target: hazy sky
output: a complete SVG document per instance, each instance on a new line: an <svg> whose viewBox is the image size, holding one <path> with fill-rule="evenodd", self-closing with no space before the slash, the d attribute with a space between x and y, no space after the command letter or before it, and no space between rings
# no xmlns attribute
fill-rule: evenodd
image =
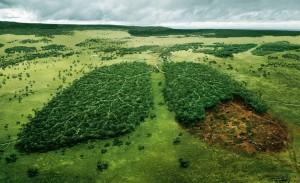
<svg viewBox="0 0 300 183"><path fill-rule="evenodd" d="M276 28L291 28L300 29L300 0L89 0L0 0L0 20L28 22L49 22L72 23L105 23L143 25L164 25L176 27L207 27L211 26L222 27L254 27L267 28L271 27Z"/></svg>

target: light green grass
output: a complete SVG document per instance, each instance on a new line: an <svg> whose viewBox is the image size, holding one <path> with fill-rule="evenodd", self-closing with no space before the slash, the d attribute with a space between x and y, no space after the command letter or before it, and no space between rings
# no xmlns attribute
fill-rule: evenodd
<svg viewBox="0 0 300 183"><path fill-rule="evenodd" d="M108 147L108 153L101 154L104 144L113 140L97 140L86 143L79 144L73 147L45 153L19 154L14 148L14 141L21 127L15 122L27 123L26 115L33 113L32 109L41 108L56 92L57 87L62 84L66 87L70 83L84 74L69 70L73 60L79 60L75 70L84 69L87 73L95 67L112 64L124 61L144 60L150 64L160 64L158 55L146 53L129 55L110 61L101 61L99 57L90 52L86 51L77 56L73 56L69 58L50 58L31 61L29 65L19 65L0 71L5 74L17 74L27 68L25 72L29 72L31 76L27 80L9 79L6 84L0 90L0 148L6 151L0 155L0 182L92 182L116 182L157 183L176 182L180 183L191 182L273 182L272 178L290 177L291 182L300 182L300 177L296 173L294 165L287 152L276 154L261 154L250 156L235 153L216 147L210 147L199 139L189 134L175 122L173 113L169 112L165 104L159 105L163 100L162 90L164 81L163 73L152 73L152 85L154 96L154 108L153 112L158 116L152 120L148 119L139 126L136 131L120 138L124 142L131 141L130 145ZM216 60L217 64L212 66L231 75L237 80L248 82L247 87L252 90L261 92L263 98L270 106L270 113L276 117L281 119L293 129L295 137L293 145L299 159L300 157L300 108L288 104L299 103L300 93L300 87L297 79L300 75L299 71L291 69L282 69L270 70L271 74L267 79L249 72L250 65L255 69L266 62L266 57L253 56L250 52L237 54L234 59L221 59L209 56L210 60ZM77 51L75 44L90 38L108 38L128 40L127 46L154 45L168 45L191 42L202 42L209 44L216 42L235 43L258 43L285 40L295 43L300 42L300 37L228 38L224 39L212 38L178 38L174 37L164 38L149 37L145 38L138 38L130 37L126 32L114 31L78 31L73 35L56 36L52 43L66 45ZM37 81L33 86L34 94L24 98L20 104L17 100L10 101L8 99L14 92L25 87L29 80ZM204 54L184 52L173 53L172 60L177 61L187 60L203 63ZM5 43L14 40L28 39L28 36L0 35L0 42L4 42L8 48L20 43ZM67 70L74 75L68 76L65 83L57 79L53 82L53 77L57 78L59 70ZM108 161L109 165L108 171L100 172L95 169L98 160ZM4 158L11 153L18 153L18 159L16 163L6 164ZM26 172L29 167L38 167L39 175L34 178L28 178ZM183 169L179 167L178 158L184 158L191 162L190 167ZM182 132L181 143L173 146L173 140ZM235 70L227 70L227 64L231 64ZM138 151L139 144L145 146L144 150ZM281 77L282 74L289 76L291 80ZM4 124L8 124L8 130L4 129ZM0 48L1 55L4 48ZM0 82L4 79L0 75ZM162 81L161 87L157 84Z"/></svg>

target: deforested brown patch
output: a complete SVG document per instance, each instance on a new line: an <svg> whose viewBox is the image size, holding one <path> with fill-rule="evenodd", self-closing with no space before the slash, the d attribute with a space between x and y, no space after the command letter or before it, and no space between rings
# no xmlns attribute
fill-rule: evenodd
<svg viewBox="0 0 300 183"><path fill-rule="evenodd" d="M213 109L207 110L205 121L198 124L193 127L189 128L190 132L202 138L210 144L217 144L236 151L249 153L264 152L279 152L286 149L288 141L288 136L287 127L277 120L273 118L268 114L261 115L256 113L240 101L231 101L219 105Z"/></svg>

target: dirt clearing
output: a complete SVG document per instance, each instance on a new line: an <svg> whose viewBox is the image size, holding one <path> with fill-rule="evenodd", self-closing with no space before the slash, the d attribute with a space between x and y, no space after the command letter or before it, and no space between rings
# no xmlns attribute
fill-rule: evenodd
<svg viewBox="0 0 300 183"><path fill-rule="evenodd" d="M268 114L259 115L252 110L248 108L245 104L240 101L231 101L219 105L213 109L207 110L204 122L198 124L188 130L193 134L200 137L210 144L215 144L220 145L223 147L231 149L235 151L250 153L250 154L258 152L279 152L286 149L288 142L288 132L287 127L280 122L280 121L273 118Z"/></svg>

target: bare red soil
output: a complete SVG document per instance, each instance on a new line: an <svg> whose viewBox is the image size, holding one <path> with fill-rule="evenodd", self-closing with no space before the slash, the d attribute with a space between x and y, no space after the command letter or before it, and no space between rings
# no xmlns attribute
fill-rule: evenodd
<svg viewBox="0 0 300 183"><path fill-rule="evenodd" d="M280 121L273 118L268 114L261 115L256 113L240 101L231 101L226 103L221 104L213 109L208 110L206 113L206 117L204 121L188 129L191 133L204 139L207 143L220 145L223 147L231 149L235 151L250 153L250 154L258 152L279 152L284 150L287 148L288 140L288 134L287 127L280 122Z"/></svg>

